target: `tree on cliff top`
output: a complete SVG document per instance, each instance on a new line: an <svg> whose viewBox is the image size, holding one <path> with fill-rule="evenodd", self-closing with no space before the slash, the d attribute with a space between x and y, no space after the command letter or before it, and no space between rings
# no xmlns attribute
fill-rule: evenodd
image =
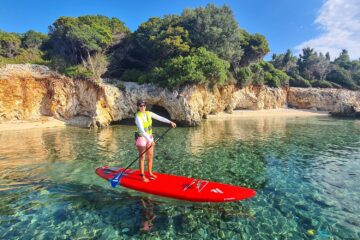
<svg viewBox="0 0 360 240"><path fill-rule="evenodd" d="M21 47L25 49L40 49L44 43L45 42L48 40L48 35L38 32L37 32L33 30L29 30L24 34L22 36Z"/></svg>
<svg viewBox="0 0 360 240"><path fill-rule="evenodd" d="M289 48L285 54L273 54L272 56L272 60L270 61L274 66L276 68L281 70L285 72L289 72L293 70L293 69L297 67L297 57L293 55L290 49Z"/></svg>
<svg viewBox="0 0 360 240"><path fill-rule="evenodd" d="M221 58L230 62L231 62L242 57L244 52L241 46L241 31L233 15L232 11L228 6L218 7L212 4L209 4L205 7L201 7L193 9L185 9L181 16L182 24L189 33L191 42L191 46L196 48L203 47L215 53Z"/></svg>
<svg viewBox="0 0 360 240"><path fill-rule="evenodd" d="M220 86L225 84L227 79L227 75L230 65L228 62L217 57L215 53L208 51L204 48L200 47L192 54L184 57L180 56L171 59L165 62L162 66L154 68L147 76L150 82L153 82L162 86L173 88L177 88L184 85L194 83L209 86L220 85Z"/></svg>
<svg viewBox="0 0 360 240"><path fill-rule="evenodd" d="M49 28L49 37L50 37L47 48L51 56L55 56L63 59L71 65L75 65L80 63L89 57L97 53L103 53L111 46L121 41L130 31L121 21L116 18L110 18L98 15L96 16L82 16L77 18L69 17L61 17L54 22Z"/></svg>
<svg viewBox="0 0 360 240"><path fill-rule="evenodd" d="M270 51L268 43L266 39L263 35L257 33L252 35L243 30L242 33L241 47L243 48L244 54L243 58L241 60L240 65L243 66L247 66L253 63L260 62L265 55Z"/></svg>
<svg viewBox="0 0 360 240"><path fill-rule="evenodd" d="M290 77L290 86L306 87L335 88L346 88L356 90L360 89L360 60L355 60L351 61L348 52L344 49L334 61L330 61L330 57L329 53L323 54L315 51L314 49L308 47L303 49L298 58L292 56L290 51L288 50L286 54L274 54L271 63L277 68L286 72Z"/></svg>
<svg viewBox="0 0 360 240"><path fill-rule="evenodd" d="M188 30L191 42L191 46L196 48L200 47L204 47L208 50L217 54L219 58L226 60L231 64L231 71L235 78L239 81L241 80L237 73L241 67L245 67L258 62L269 52L269 47L265 37L259 34L250 34L243 29L240 28L233 15L232 11L228 6L218 7L212 4L209 4L205 7L201 7L193 9L185 9L181 15L184 28Z"/></svg>
<svg viewBox="0 0 360 240"><path fill-rule="evenodd" d="M134 65L142 69L150 69L153 67L157 66L164 60L181 55L187 55L190 51L190 45L189 32L181 26L179 16L169 15L162 18L154 17L143 23L139 27L133 34L131 40L131 45L130 58L135 59Z"/></svg>
<svg viewBox="0 0 360 240"><path fill-rule="evenodd" d="M230 63L230 67L227 71L232 72L232 76L239 80L236 74L239 68L254 63L259 62L263 57L269 51L268 44L264 36L257 34L251 35L239 27L230 8L226 6L218 7L212 4L194 9L185 9L181 15L169 15L162 18L151 18L140 26L123 44L117 46L112 55L112 60L109 73L113 76L120 76L124 73L124 79L131 80L130 76L134 76L133 82L138 80L141 72L145 74L152 72L155 69L169 68L169 62L175 63L175 58L182 63L185 63L183 59L180 61L180 56L187 60L187 56L193 57L198 54L198 49L202 48L215 54L219 59L224 60ZM186 75L184 70L184 76L200 76L202 73ZM188 79L188 82L200 82L194 79ZM182 67L186 66L191 68L192 65L186 64ZM176 79L183 79L178 76ZM201 69L195 67L192 69Z"/></svg>
<svg viewBox="0 0 360 240"><path fill-rule="evenodd" d="M25 63L44 64L46 63L43 57L43 53L40 49L42 45L47 39L47 35L31 30L23 34L11 33L0 31L0 65L9 64L21 64Z"/></svg>
<svg viewBox="0 0 360 240"><path fill-rule="evenodd" d="M11 58L18 54L20 47L21 43L21 39L20 35L15 33L11 33L0 31L0 56Z"/></svg>
<svg viewBox="0 0 360 240"><path fill-rule="evenodd" d="M133 34L128 46L122 46L131 48L125 61L129 68L139 68L143 70L150 69L161 64L161 62L180 55L185 57L193 52L198 48L202 47L218 55L222 59L232 62L239 62L243 55L243 51L241 46L242 34L245 31L241 31L234 17L230 8L226 6L218 7L212 4L206 5L208 6L192 9L185 9L181 15L167 15L162 18L154 17L143 23L139 27Z"/></svg>

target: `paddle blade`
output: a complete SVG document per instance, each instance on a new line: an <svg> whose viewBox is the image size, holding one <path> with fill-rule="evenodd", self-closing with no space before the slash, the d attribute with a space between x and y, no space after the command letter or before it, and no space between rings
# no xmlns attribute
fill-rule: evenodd
<svg viewBox="0 0 360 240"><path fill-rule="evenodd" d="M113 188L114 188L118 185L122 174L120 173L118 174L114 177L115 178L110 179L110 183Z"/></svg>
<svg viewBox="0 0 360 240"><path fill-rule="evenodd" d="M119 181L114 178L110 180L110 183L113 188L114 188L118 185Z"/></svg>

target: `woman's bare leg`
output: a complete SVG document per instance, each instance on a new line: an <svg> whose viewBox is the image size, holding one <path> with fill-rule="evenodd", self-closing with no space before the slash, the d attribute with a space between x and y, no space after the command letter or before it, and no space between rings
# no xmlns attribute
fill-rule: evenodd
<svg viewBox="0 0 360 240"><path fill-rule="evenodd" d="M148 167L149 175L154 178L158 178L157 177L152 171L153 163L154 147L156 146L153 146L148 150L147 155L148 163Z"/></svg>
<svg viewBox="0 0 360 240"><path fill-rule="evenodd" d="M143 181L145 182L149 182L149 180L150 179L146 178L144 170L145 168L145 154L142 153L147 149L144 147L136 147L138 148L139 156L141 155L141 157L139 159L139 167L141 176Z"/></svg>

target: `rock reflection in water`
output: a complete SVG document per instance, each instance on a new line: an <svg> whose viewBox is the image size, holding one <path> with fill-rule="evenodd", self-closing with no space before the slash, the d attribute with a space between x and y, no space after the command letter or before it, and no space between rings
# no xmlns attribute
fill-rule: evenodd
<svg viewBox="0 0 360 240"><path fill-rule="evenodd" d="M100 129L99 128L97 137L98 149L103 152L104 155L108 156L112 156L118 151L119 147L119 141L121 140L118 135L118 134L115 133L114 128L103 128L105 129Z"/></svg>
<svg viewBox="0 0 360 240"><path fill-rule="evenodd" d="M38 164L45 161L52 160L57 161L72 160L76 157L76 152L74 148L73 141L69 141L69 136L67 136L68 132L56 129L32 129L28 130L0 133L0 142L5 143L0 145L0 150L2 157L1 163L2 167L20 166Z"/></svg>
<svg viewBox="0 0 360 240"><path fill-rule="evenodd" d="M188 141L192 154L200 154L206 146L216 145L218 143L227 144L231 144L238 140L245 141L253 140L256 138L265 140L274 134L281 136L285 136L286 132L286 125L290 118L276 117L271 116L269 117L261 117L241 119L231 118L233 119L218 119L220 120L210 119L202 122L202 125L193 131L189 131Z"/></svg>

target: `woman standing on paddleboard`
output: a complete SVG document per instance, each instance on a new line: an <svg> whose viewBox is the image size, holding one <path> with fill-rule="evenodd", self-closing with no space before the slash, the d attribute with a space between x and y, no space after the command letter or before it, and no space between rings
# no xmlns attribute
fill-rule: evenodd
<svg viewBox="0 0 360 240"><path fill-rule="evenodd" d="M138 100L137 105L138 111L135 116L135 122L138 129L136 135L136 146L138 150L139 154L139 163L140 173L143 182L149 182L149 179L156 179L157 176L152 172L153 158L154 148L155 144L154 139L152 135L152 118L165 123L169 123L173 128L177 127L175 123L150 111L146 111L146 102L143 100ZM145 176L144 165L145 158L145 154L141 155L147 148L151 148L147 152L147 154L149 178Z"/></svg>

